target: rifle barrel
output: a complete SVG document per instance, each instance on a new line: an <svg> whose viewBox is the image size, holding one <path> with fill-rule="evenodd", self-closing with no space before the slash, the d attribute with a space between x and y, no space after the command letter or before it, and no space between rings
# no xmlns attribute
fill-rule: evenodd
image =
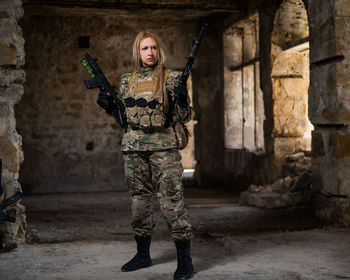
<svg viewBox="0 0 350 280"><path fill-rule="evenodd" d="M200 46L202 38L206 29L208 24L206 23L204 23L200 31L198 38L195 39L191 50L190 55L187 62L185 67L180 78L180 83L185 86L188 79L191 72L192 66L194 62L196 56Z"/></svg>

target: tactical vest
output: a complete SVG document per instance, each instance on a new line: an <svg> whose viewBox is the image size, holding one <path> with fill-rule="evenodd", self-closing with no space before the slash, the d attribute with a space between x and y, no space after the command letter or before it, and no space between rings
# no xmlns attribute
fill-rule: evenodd
<svg viewBox="0 0 350 280"><path fill-rule="evenodd" d="M149 96L152 95L154 88L154 82L151 77L147 79L143 80L139 80L137 76L137 72L133 72L129 79L128 86L130 96L124 100L125 102L127 122L131 127L133 129L139 129L150 132L155 131L162 131L166 126L167 120L167 116L164 110L163 98L161 98L161 102L155 99L147 101ZM165 82L166 82L171 70L167 68L164 72L164 78Z"/></svg>

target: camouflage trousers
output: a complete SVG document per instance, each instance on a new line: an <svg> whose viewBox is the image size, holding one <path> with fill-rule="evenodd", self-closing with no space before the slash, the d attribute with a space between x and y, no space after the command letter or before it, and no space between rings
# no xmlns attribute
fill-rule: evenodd
<svg viewBox="0 0 350 280"><path fill-rule="evenodd" d="M155 227L152 215L152 198L154 194L157 194L162 212L164 216L171 234L174 239L190 239L192 236L191 224L184 203L183 190L183 186L181 178L183 170L181 159L181 155L176 148L171 150L139 152L124 152L123 156L125 168L125 175L132 200L132 226L136 235L142 236L151 235Z"/></svg>

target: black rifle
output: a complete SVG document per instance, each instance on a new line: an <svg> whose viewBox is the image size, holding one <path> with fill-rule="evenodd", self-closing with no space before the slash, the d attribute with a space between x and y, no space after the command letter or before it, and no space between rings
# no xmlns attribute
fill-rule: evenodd
<svg viewBox="0 0 350 280"><path fill-rule="evenodd" d="M14 223L16 220L16 218L11 217L4 213L4 210L9 206L15 203L23 197L23 193L18 191L16 194L8 198L3 200L0 204L0 226L6 221ZM2 159L0 159L0 195L4 194L3 193L2 184ZM4 234L5 233L0 230L0 250L4 249L3 248L3 240Z"/></svg>
<svg viewBox="0 0 350 280"><path fill-rule="evenodd" d="M84 55L85 58L81 62L82 65L86 70L92 78L83 81L87 89L91 89L98 88L102 91L106 93L110 93L114 101L116 109L116 116L122 128L125 128L127 124L126 119L125 113L125 109L123 105L119 99L116 92L107 79L103 73L100 67L96 64L97 59L93 59L88 53Z"/></svg>
<svg viewBox="0 0 350 280"><path fill-rule="evenodd" d="M198 38L194 38L192 46L192 49L186 65L183 71L179 81L178 87L186 87L186 84L191 72L194 61L200 46L203 35L207 27L207 23L204 23L199 34Z"/></svg>

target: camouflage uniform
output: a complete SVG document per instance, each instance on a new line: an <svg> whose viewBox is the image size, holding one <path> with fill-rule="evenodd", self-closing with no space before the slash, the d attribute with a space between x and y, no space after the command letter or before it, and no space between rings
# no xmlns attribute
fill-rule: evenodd
<svg viewBox="0 0 350 280"><path fill-rule="evenodd" d="M151 235L154 229L154 224L152 216L152 196L156 193L159 200L161 209L174 239L188 239L192 237L192 233L190 221L184 204L182 180L181 180L183 169L181 162L181 154L179 153L178 146L174 131L171 124L168 127L154 130L140 129L134 128L130 125L128 117L128 128L122 139L122 145L121 149L123 153L126 180L132 199L132 224L135 234L139 236L147 236ZM120 98L123 103L130 97L137 98L144 98L148 101L151 101L149 92L140 90L140 91L135 90L135 85L129 83L131 79L136 86L139 81L143 81L152 80L153 68L141 68L141 71L135 74L129 73L122 76L120 91ZM171 121L176 120L184 123L190 121L192 114L192 107L181 108L174 104L174 108L169 111L173 114L170 119ZM170 98L169 103L173 104L174 94L174 89L178 82L179 72L171 71L167 77L165 86L167 93ZM157 108L161 111L163 106L161 101ZM132 115L135 108L128 108L132 110L126 112Z"/></svg>

